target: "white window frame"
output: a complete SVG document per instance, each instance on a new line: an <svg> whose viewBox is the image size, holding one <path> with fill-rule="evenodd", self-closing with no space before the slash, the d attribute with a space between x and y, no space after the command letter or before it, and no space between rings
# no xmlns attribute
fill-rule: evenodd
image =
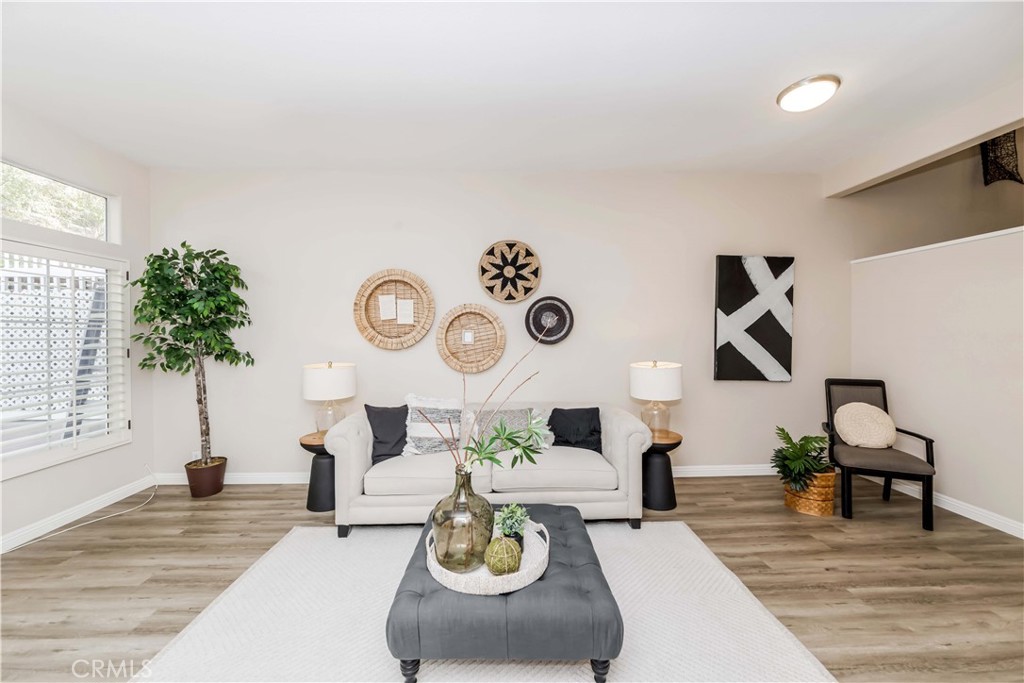
<svg viewBox="0 0 1024 683"><path fill-rule="evenodd" d="M130 290L127 286L121 301L122 330L118 331L107 328L108 341L119 337L125 351L124 389L125 429L104 436L86 439L76 446L67 445L22 453L0 454L0 482L130 444L132 440L131 422L132 418L130 343L131 311ZM78 244L80 240L105 248L109 243L59 232L42 227L29 225L8 219L3 219L4 237L0 242L3 250L26 255L68 261L118 271L125 274L125 281L128 282L129 262L123 258L55 245L54 242L72 242ZM74 239L45 240L23 239L21 235L39 231ZM18 237L10 237L11 232L17 233ZM95 251L110 252L109 248Z"/></svg>
<svg viewBox="0 0 1024 683"><path fill-rule="evenodd" d="M104 198L105 202L104 217L104 239L101 240L32 223L26 223L13 218L3 217L6 232L6 222L10 222L20 225L27 226L34 230L41 230L84 240L89 243L106 244L121 244L120 228L121 204L119 198L54 176L34 169L27 165L13 162L7 159L0 159L0 163L10 166L27 173L38 176L83 192Z"/></svg>

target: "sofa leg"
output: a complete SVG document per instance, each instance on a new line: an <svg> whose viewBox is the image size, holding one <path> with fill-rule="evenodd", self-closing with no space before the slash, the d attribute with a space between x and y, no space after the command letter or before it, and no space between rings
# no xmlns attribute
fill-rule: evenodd
<svg viewBox="0 0 1024 683"><path fill-rule="evenodd" d="M633 529L641 529L641 518L632 518L628 520L629 526Z"/></svg>
<svg viewBox="0 0 1024 683"><path fill-rule="evenodd" d="M404 679L404 683L416 683L417 679L416 676L420 667L420 659L414 659L412 660L400 660L400 667L402 675Z"/></svg>
<svg viewBox="0 0 1024 683"><path fill-rule="evenodd" d="M344 538L348 537L351 527L348 525L337 525L337 534L339 538Z"/></svg>

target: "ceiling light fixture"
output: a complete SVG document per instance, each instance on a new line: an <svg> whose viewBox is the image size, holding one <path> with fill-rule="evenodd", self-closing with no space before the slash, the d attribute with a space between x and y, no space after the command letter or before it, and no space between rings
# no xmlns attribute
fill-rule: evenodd
<svg viewBox="0 0 1024 683"><path fill-rule="evenodd" d="M786 112L804 112L820 106L833 97L842 82L839 77L831 74L810 76L790 85L780 92L777 98L777 105Z"/></svg>

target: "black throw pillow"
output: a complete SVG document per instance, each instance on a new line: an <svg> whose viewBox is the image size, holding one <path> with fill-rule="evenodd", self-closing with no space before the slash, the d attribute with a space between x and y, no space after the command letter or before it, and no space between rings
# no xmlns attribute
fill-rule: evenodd
<svg viewBox="0 0 1024 683"><path fill-rule="evenodd" d="M406 444L408 405L397 407L377 407L363 404L370 424L373 437L372 458L372 466L390 458L401 455Z"/></svg>
<svg viewBox="0 0 1024 683"><path fill-rule="evenodd" d="M591 408L567 409L554 408L547 423L555 438L553 445L589 449L601 454L601 425L599 407Z"/></svg>

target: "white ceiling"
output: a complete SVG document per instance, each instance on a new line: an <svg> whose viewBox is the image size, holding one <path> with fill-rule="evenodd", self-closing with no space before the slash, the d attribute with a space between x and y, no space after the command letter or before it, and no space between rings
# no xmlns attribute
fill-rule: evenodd
<svg viewBox="0 0 1024 683"><path fill-rule="evenodd" d="M818 172L836 165L883 136L913 127L1024 77L1022 3L487 4L3 3L3 101L33 111L146 165L161 167L232 168L309 167L372 170L725 169ZM777 92L793 81L819 72L835 72L845 81L837 96L820 110L788 115L774 105Z"/></svg>

